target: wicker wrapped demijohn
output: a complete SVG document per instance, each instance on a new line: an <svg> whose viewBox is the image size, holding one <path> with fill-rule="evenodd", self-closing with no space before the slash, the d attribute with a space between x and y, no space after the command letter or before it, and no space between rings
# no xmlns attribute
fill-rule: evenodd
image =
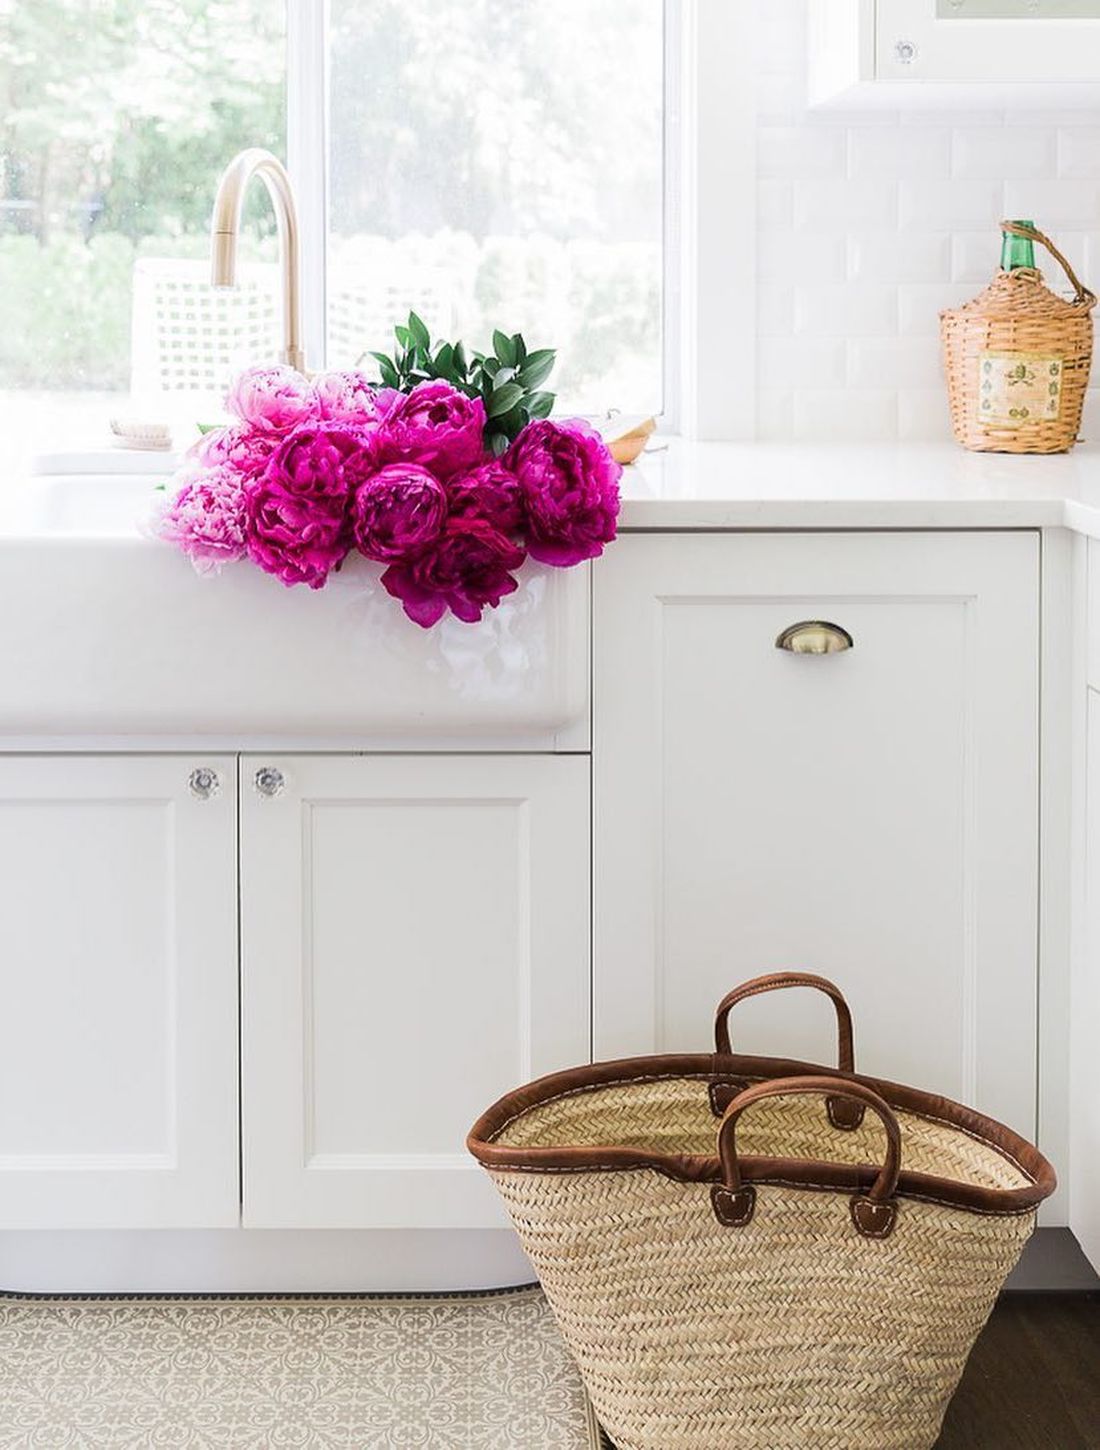
<svg viewBox="0 0 1100 1450"><path fill-rule="evenodd" d="M1046 286L1039 271L1028 265L1000 271L984 291L961 307L941 312L941 334L953 429L957 441L970 450L1021 453L1066 452L1077 439L1092 357L1094 294L1080 282L1067 260L1044 234L1025 224L1004 220L1003 232L1040 242L1061 265L1075 291L1072 301L1060 297Z"/></svg>

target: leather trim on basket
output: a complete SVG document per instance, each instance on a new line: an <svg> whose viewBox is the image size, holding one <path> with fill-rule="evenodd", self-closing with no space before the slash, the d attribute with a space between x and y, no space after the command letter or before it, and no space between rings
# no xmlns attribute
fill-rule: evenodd
<svg viewBox="0 0 1100 1450"><path fill-rule="evenodd" d="M903 1162L896 1195L993 1216L1029 1213L1057 1187L1054 1169L1037 1148L1007 1127L952 1100L895 1083L806 1063L782 1059L699 1054L653 1056L600 1063L568 1070L539 1079L506 1095L477 1120L466 1141L470 1153L490 1170L553 1173L651 1169L678 1181L709 1183L722 1181L718 1155L664 1154L615 1145L581 1147L527 1148L507 1146L496 1141L509 1125L534 1107L611 1085L658 1081L668 1078L697 1079L708 1087L724 1083L810 1075L860 1082L884 1098L891 1108L942 1123L981 1142L1009 1160L1031 1182L1020 1188L991 1188L907 1170ZM745 1183L781 1185L826 1191L867 1192L880 1172L877 1166L747 1155L739 1160Z"/></svg>

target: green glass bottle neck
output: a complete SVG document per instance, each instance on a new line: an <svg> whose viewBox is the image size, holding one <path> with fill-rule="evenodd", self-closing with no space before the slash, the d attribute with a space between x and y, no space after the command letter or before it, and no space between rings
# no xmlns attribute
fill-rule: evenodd
<svg viewBox="0 0 1100 1450"><path fill-rule="evenodd" d="M1001 266L1003 270L1008 271L1026 267L1034 269L1036 265L1033 240L1029 237L1023 237L1007 232L1003 232ZM1015 222L1016 226L1027 227L1034 230L1034 222L1024 220Z"/></svg>

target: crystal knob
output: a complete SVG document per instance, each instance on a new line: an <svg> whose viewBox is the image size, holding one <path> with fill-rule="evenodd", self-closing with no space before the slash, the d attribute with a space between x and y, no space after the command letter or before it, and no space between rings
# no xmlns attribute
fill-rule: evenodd
<svg viewBox="0 0 1100 1450"><path fill-rule="evenodd" d="M254 778L254 785L257 792L262 795L271 798L278 796L284 790L286 783L284 775L278 768L271 766L262 766L256 772Z"/></svg>
<svg viewBox="0 0 1100 1450"><path fill-rule="evenodd" d="M917 44L911 40L901 39L896 42L894 49L897 60L904 65L912 65L917 58L919 52Z"/></svg>
<svg viewBox="0 0 1100 1450"><path fill-rule="evenodd" d="M217 772L209 767L197 767L191 772L188 783L190 792L196 799L205 801L209 800L218 794L220 787L220 778Z"/></svg>

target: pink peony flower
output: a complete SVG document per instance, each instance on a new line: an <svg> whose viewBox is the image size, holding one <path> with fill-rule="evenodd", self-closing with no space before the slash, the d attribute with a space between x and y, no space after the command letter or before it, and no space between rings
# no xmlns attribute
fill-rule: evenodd
<svg viewBox="0 0 1100 1450"><path fill-rule="evenodd" d="M323 586L330 572L340 564L350 548L348 508L352 486L369 448L361 434L334 424L317 424L297 429L284 440L270 460L264 473L246 488L247 553L257 565L289 585L304 583L315 589Z"/></svg>
<svg viewBox="0 0 1100 1450"><path fill-rule="evenodd" d="M511 571L518 569L524 561L524 552L490 524L482 519L451 517L437 541L415 559L390 565L381 576L381 583L392 596L400 600L408 617L425 629L436 623L449 607L458 618L471 624L479 621L485 606L496 607L502 598L519 587Z"/></svg>
<svg viewBox="0 0 1100 1450"><path fill-rule="evenodd" d="M561 422L534 420L524 428L503 458L517 476L527 519L527 547L532 558L559 567L567 567L602 554L604 545L615 538L620 501L618 483L621 470L597 432L578 419Z"/></svg>
<svg viewBox="0 0 1100 1450"><path fill-rule="evenodd" d="M204 434L188 451L187 458L205 467L224 465L244 480L256 477L265 467L279 440L275 435L259 432L249 424L237 422Z"/></svg>
<svg viewBox="0 0 1100 1450"><path fill-rule="evenodd" d="M363 372L350 371L332 371L313 378L313 389L319 415L322 419L365 425L378 421L380 409L375 390Z"/></svg>
<svg viewBox="0 0 1100 1450"><path fill-rule="evenodd" d="M317 403L312 386L303 375L287 365L253 367L245 370L233 381L226 398L226 405L238 418L263 432L281 435L316 416Z"/></svg>
<svg viewBox="0 0 1100 1450"><path fill-rule="evenodd" d="M246 550L245 501L240 476L226 466L215 466L193 473L166 505L153 527L157 536L177 546L189 555L196 570L201 573L209 572L243 556Z"/></svg>
<svg viewBox="0 0 1100 1450"><path fill-rule="evenodd" d="M407 459L428 467L442 478L478 462L483 456L484 405L480 398L471 398L441 380L419 383L410 393L379 400L384 408L380 437L385 461Z"/></svg>
<svg viewBox="0 0 1100 1450"><path fill-rule="evenodd" d="M455 475L448 481L447 490L451 511L454 516L483 518L501 532L507 534L516 533L523 521L523 508L518 481L515 476L499 459L488 459Z"/></svg>
<svg viewBox="0 0 1100 1450"><path fill-rule="evenodd" d="M386 465L366 477L358 486L352 507L352 528L357 548L368 558L382 562L402 561L418 553L437 538L443 526L447 510L447 496L441 484L426 468L414 463L399 462Z"/></svg>

